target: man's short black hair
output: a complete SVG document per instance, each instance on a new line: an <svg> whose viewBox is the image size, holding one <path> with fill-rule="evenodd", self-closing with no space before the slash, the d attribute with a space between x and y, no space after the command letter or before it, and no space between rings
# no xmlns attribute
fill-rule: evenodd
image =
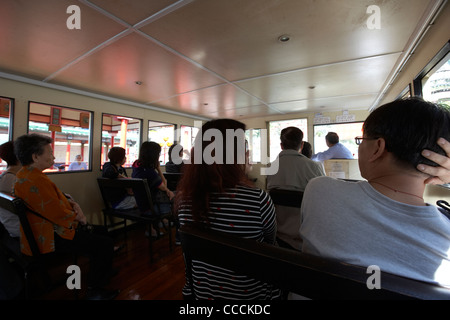
<svg viewBox="0 0 450 320"><path fill-rule="evenodd" d="M425 149L433 151L442 155L446 155L445 151L437 144L437 140L441 137L450 140L450 111L447 107L424 101L423 99L416 97L402 100L397 100L379 107L370 114L364 123L363 130L365 137L372 138L385 138L387 151L393 153L397 159L414 167L421 163L432 166L438 166L438 165L422 156L421 152Z"/></svg>
<svg viewBox="0 0 450 320"><path fill-rule="evenodd" d="M280 139L284 149L292 149L297 151L300 149L303 138L303 133L299 128L295 127L287 127L282 130L280 135Z"/></svg>
<svg viewBox="0 0 450 320"><path fill-rule="evenodd" d="M334 132L328 132L328 133L325 137L328 142L333 145L334 145L340 142L338 134Z"/></svg>

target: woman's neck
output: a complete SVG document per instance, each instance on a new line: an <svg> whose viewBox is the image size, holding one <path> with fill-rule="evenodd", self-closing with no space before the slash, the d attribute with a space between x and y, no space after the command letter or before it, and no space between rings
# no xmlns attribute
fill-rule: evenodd
<svg viewBox="0 0 450 320"><path fill-rule="evenodd" d="M7 172L14 173L12 174L17 174L17 172L23 167L20 165L12 165L7 168Z"/></svg>

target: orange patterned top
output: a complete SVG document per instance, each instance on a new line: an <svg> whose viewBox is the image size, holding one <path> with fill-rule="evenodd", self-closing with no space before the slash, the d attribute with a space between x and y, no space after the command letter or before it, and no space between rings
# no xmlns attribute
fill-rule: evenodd
<svg viewBox="0 0 450 320"><path fill-rule="evenodd" d="M75 219L76 215L66 197L48 177L39 170L30 166L24 166L16 175L17 179L14 188L14 194L26 202L29 208L51 221L46 220L31 213L27 214L31 227L41 253L47 253L55 251L54 236L55 231L61 238L72 240L75 234L75 229L78 223ZM21 249L24 254L32 255L31 251L21 228Z"/></svg>

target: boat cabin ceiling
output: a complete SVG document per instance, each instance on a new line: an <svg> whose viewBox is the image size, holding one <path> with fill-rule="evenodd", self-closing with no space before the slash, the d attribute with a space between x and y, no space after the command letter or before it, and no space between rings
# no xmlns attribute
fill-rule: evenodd
<svg viewBox="0 0 450 320"><path fill-rule="evenodd" d="M110 97L146 108L162 110L171 113L200 116L208 119L224 117L238 119L273 116L292 113L343 110L370 110L378 105L438 11L444 1L428 0L239 0L79 0L2 0L0 12L0 76L18 80L29 79L31 83L85 93Z"/></svg>

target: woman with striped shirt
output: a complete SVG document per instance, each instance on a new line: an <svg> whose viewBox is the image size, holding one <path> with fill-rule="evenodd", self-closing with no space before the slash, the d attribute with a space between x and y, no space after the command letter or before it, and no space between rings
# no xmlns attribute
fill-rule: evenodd
<svg viewBox="0 0 450 320"><path fill-rule="evenodd" d="M226 119L208 121L199 132L192 152L191 163L185 165L184 174L177 190L178 217L181 225L189 223L205 224L209 229L229 233L237 236L271 244L275 244L276 227L274 206L271 199L265 191L253 187L246 174L246 165L248 161L248 154L245 149L245 125L238 121ZM183 296L187 299L229 299L250 300L277 299L281 298L281 291L271 285L201 261L192 260L192 281L187 277L183 292ZM212 135L212 139L201 138ZM201 148L201 152L196 152L195 148Z"/></svg>

